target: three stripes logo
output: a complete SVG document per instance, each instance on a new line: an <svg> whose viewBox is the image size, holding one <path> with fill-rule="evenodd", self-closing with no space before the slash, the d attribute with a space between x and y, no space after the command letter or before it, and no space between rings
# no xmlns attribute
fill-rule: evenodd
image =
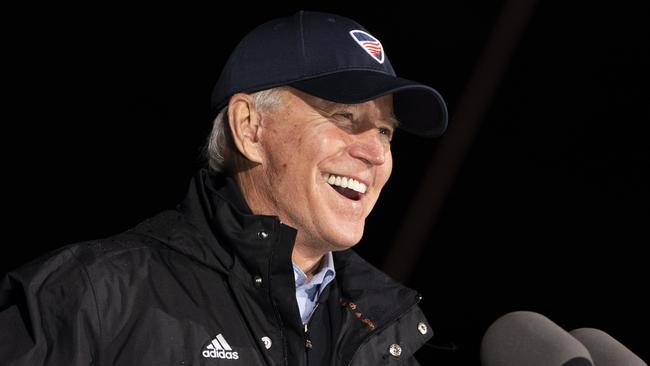
<svg viewBox="0 0 650 366"><path fill-rule="evenodd" d="M230 346L226 341L222 334L218 334L215 338L211 340L211 343L207 345L205 351L204 349L202 353L203 357L208 358L231 359L235 360L239 358L238 352L234 352Z"/></svg>
<svg viewBox="0 0 650 366"><path fill-rule="evenodd" d="M353 39L374 59L379 63L383 65L384 59L384 53L383 48L379 40L374 37L368 33L364 31L358 30L353 30L349 32Z"/></svg>

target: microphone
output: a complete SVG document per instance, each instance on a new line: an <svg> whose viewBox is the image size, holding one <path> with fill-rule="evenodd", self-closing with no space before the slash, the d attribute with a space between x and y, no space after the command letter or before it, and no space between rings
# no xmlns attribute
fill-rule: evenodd
<svg viewBox="0 0 650 366"><path fill-rule="evenodd" d="M597 329L589 328L581 328L570 331L570 334L584 345L590 353L596 366L647 366L647 364L622 344L605 332Z"/></svg>
<svg viewBox="0 0 650 366"><path fill-rule="evenodd" d="M513 366L517 365L536 366L594 366L593 362L587 348L567 332L549 319L539 313L524 311L519 311L506 314L497 319L488 329L482 339L480 352L481 366Z"/></svg>

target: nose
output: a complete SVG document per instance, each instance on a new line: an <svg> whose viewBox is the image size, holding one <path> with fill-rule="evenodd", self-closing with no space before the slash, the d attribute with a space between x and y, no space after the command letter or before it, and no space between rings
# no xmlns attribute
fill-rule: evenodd
<svg viewBox="0 0 650 366"><path fill-rule="evenodd" d="M354 143L351 144L349 148L349 154L353 157L361 160L368 165L381 165L385 163L386 159L386 153L389 148L388 143L384 141L384 137L378 133L377 129L370 129L356 135Z"/></svg>

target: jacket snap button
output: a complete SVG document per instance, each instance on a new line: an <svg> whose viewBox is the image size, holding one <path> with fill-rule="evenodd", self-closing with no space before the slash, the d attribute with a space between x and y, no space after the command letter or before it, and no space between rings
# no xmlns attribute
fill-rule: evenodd
<svg viewBox="0 0 650 366"><path fill-rule="evenodd" d="M400 345L396 344L392 344L389 348L389 353L393 356L398 357L401 355L402 351L402 349Z"/></svg>
<svg viewBox="0 0 650 366"><path fill-rule="evenodd" d="M424 335L428 332L428 328L426 324L424 322L420 322L417 327L419 332L423 335Z"/></svg>
<svg viewBox="0 0 650 366"><path fill-rule="evenodd" d="M254 283L256 287L261 287L262 283L262 277L258 275L257 274L254 278Z"/></svg>
<svg viewBox="0 0 650 366"><path fill-rule="evenodd" d="M268 232L264 231L259 231L258 234L258 238L262 240L267 239L269 235Z"/></svg>

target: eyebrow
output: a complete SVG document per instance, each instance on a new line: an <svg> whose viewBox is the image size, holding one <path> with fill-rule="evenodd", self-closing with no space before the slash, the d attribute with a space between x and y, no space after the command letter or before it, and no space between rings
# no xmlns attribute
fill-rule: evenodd
<svg viewBox="0 0 650 366"><path fill-rule="evenodd" d="M400 125L401 124L399 120L393 115L390 115L386 121L387 122L393 126L393 128L398 128Z"/></svg>

